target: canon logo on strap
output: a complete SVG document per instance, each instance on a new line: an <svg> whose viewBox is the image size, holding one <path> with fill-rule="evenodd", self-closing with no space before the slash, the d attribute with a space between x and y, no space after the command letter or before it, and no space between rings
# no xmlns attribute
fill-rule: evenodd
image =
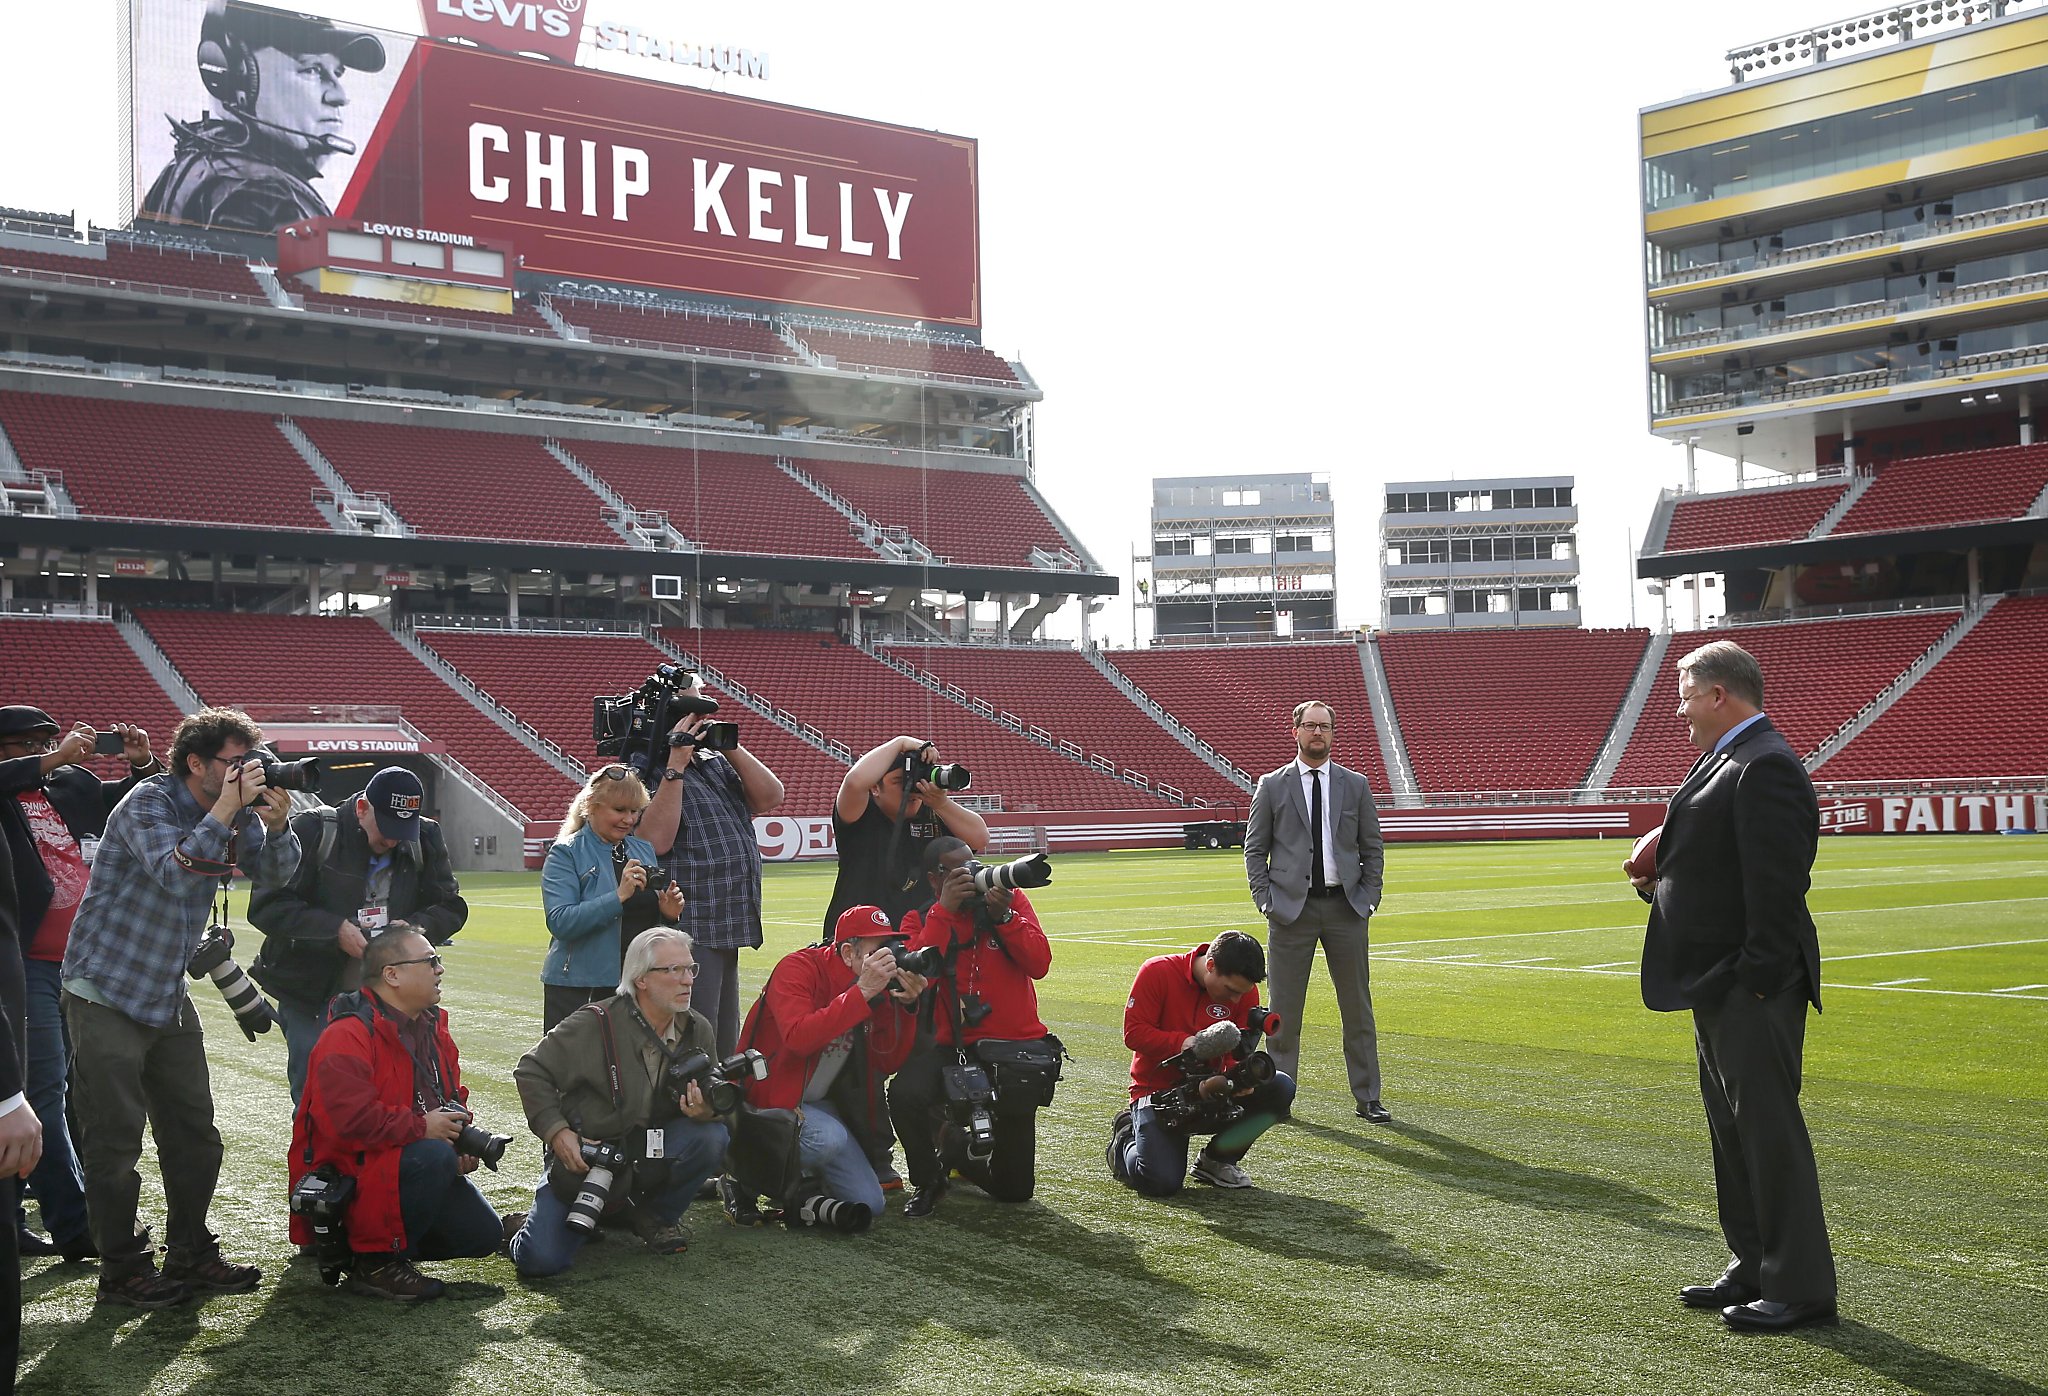
<svg viewBox="0 0 2048 1396"><path fill-rule="evenodd" d="M420 0L424 29L432 39L455 39L502 51L530 53L570 64L575 63L585 0Z"/></svg>

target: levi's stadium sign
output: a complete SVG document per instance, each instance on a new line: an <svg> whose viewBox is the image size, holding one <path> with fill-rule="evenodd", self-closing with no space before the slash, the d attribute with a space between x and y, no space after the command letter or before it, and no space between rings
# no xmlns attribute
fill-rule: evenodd
<svg viewBox="0 0 2048 1396"><path fill-rule="evenodd" d="M513 245L530 273L968 326L979 325L977 148L974 140L577 67L527 54L553 53L550 14L581 20L580 4L451 0L446 22L519 28L519 37L457 44L240 3L210 10L206 0L131 0L132 187L136 219L269 233L286 224L330 216L410 228L430 228Z"/></svg>

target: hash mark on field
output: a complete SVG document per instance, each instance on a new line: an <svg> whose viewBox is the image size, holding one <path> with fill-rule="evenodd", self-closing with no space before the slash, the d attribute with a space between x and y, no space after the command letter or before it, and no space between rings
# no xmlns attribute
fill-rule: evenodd
<svg viewBox="0 0 2048 1396"><path fill-rule="evenodd" d="M1896 987L1902 985L1924 983L1931 982L1927 977L1917 977L1878 982L1870 987L1877 988Z"/></svg>
<svg viewBox="0 0 2048 1396"><path fill-rule="evenodd" d="M1890 957L1986 948L1994 948L2038 944L2048 944L2048 937L2025 939L1884 951L1822 957L1824 963L1830 963L1868 958Z"/></svg>
<svg viewBox="0 0 2048 1396"><path fill-rule="evenodd" d="M1546 963L1553 961L1555 957L1530 957L1522 959L1507 961L1497 963L1509 965L1520 965Z"/></svg>
<svg viewBox="0 0 2048 1396"><path fill-rule="evenodd" d="M1585 966L1584 968L1597 970L1604 969L1611 969L1631 965L1636 962L1632 960L1625 960L1616 962L1605 962L1600 964Z"/></svg>
<svg viewBox="0 0 2048 1396"><path fill-rule="evenodd" d="M2048 988L2048 984L2025 984L1991 991L1996 994L2016 994L2038 989Z"/></svg>

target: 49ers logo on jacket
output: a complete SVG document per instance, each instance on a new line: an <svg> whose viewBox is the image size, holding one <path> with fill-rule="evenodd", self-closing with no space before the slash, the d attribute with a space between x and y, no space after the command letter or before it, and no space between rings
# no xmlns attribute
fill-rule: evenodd
<svg viewBox="0 0 2048 1396"><path fill-rule="evenodd" d="M1229 1007L1223 1004L1211 1002L1206 1007L1207 1014L1211 1019L1222 1020L1229 1016Z"/></svg>

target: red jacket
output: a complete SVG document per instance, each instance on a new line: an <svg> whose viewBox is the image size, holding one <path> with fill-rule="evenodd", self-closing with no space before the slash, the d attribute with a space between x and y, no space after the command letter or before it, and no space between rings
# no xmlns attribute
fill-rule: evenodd
<svg viewBox="0 0 2048 1396"><path fill-rule="evenodd" d="M1164 1064L1182 1051L1187 1038L1216 1022L1229 1021L1244 1028L1248 1011L1260 1004L1257 987L1230 1003L1215 1003L1194 977L1194 962L1206 957L1209 948L1205 943L1188 952L1145 960L1133 984L1124 1019L1124 1041L1134 1052L1131 1067L1133 1101L1185 1079ZM1235 1057L1227 1055L1217 1060L1217 1071L1235 1064Z"/></svg>
<svg viewBox="0 0 2048 1396"><path fill-rule="evenodd" d="M1044 978L1051 965L1050 945L1027 897L1020 891L1012 891L1012 919L994 930L1001 943L974 942L975 924L970 908L955 912L935 903L924 915L914 910L905 915L899 930L908 938L910 949L964 947L957 956L952 983L942 979L936 985L935 1039L944 1046L953 1044L953 995L956 984L967 992L979 994L992 1010L981 1023L965 1028L967 1043L983 1040L1026 1040L1043 1038L1048 1030L1038 1016L1034 981Z"/></svg>
<svg viewBox="0 0 2048 1396"><path fill-rule="evenodd" d="M857 975L840 959L835 946L812 946L792 952L779 963L745 1022L739 1046L761 1051L768 1059L768 1077L751 1088L748 1102L759 1108L793 1108L799 1105L824 1049L837 1038L867 1024L867 1092L872 1113L879 1096L876 1083L902 1066L915 1040L915 1014L884 994L870 1005L857 987Z"/></svg>
<svg viewBox="0 0 2048 1396"><path fill-rule="evenodd" d="M424 1119L417 1107L414 1062L399 1036L396 1019L363 990L338 996L328 1007L328 1024L312 1050L299 1109L295 1113L288 1169L291 1185L325 1162L356 1180L356 1193L346 1215L351 1248L359 1252L400 1252L408 1246L402 1219L398 1183L400 1153L405 1146L424 1137ZM430 1007L444 1098L466 1103L468 1092L460 1083L458 1056L444 1012ZM303 1246L314 1239L307 1220L295 1215L290 1218L290 1239Z"/></svg>

